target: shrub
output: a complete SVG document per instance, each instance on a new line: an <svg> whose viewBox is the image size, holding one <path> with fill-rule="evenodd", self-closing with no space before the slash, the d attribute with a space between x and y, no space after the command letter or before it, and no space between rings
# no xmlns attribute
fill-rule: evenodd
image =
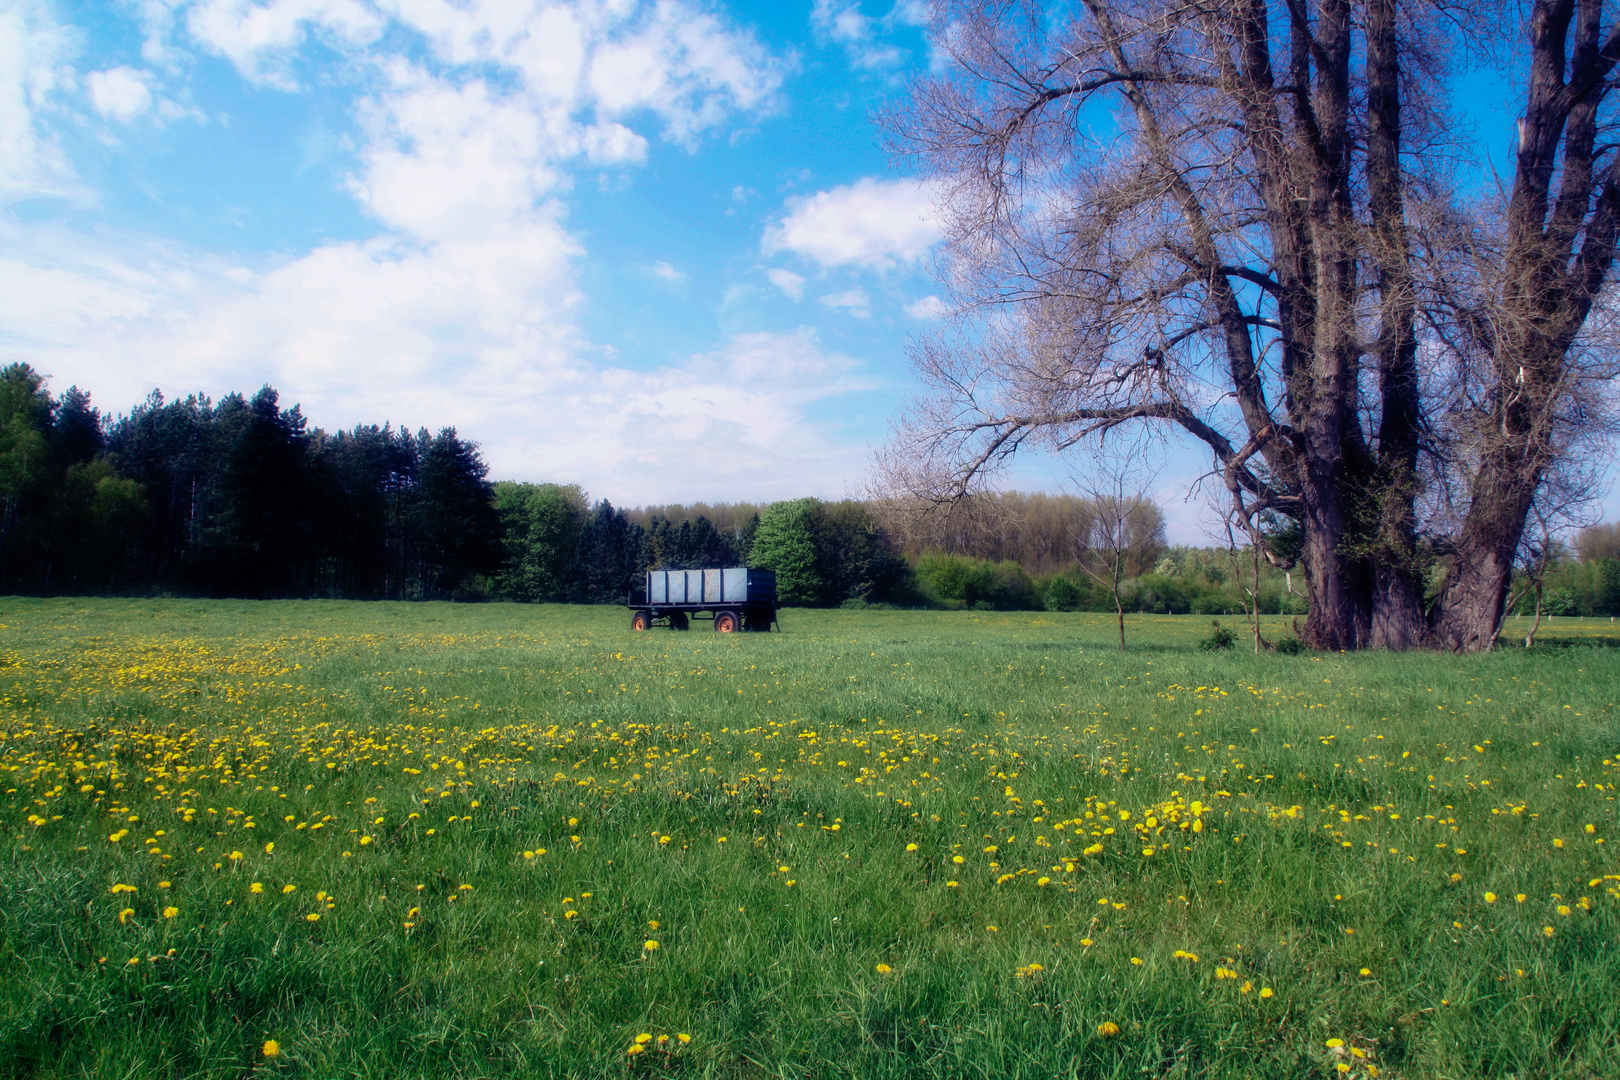
<svg viewBox="0 0 1620 1080"><path fill-rule="evenodd" d="M1052 611L1075 611L1083 601L1082 593L1072 580L1065 576L1060 575L1053 578L1046 590L1044 599L1046 609Z"/></svg>
<svg viewBox="0 0 1620 1080"><path fill-rule="evenodd" d="M1213 631L1211 635L1199 642L1199 649L1203 651L1216 651L1232 648L1236 640L1235 636L1231 630L1222 627L1218 620L1212 620Z"/></svg>

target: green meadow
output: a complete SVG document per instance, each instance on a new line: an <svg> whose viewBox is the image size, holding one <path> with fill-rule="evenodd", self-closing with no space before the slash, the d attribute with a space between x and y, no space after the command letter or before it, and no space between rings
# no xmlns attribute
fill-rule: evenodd
<svg viewBox="0 0 1620 1080"><path fill-rule="evenodd" d="M1620 1068L1620 830L1616 830L1618 629L1608 621L1555 620L1535 647L1484 655L1261 655L1239 646L1207 653L1208 617L1131 616L1123 655L1110 617L1084 614L787 610L781 634L632 633L621 609L552 606L0 599L0 1077L1276 1077L1610 1077Z"/></svg>

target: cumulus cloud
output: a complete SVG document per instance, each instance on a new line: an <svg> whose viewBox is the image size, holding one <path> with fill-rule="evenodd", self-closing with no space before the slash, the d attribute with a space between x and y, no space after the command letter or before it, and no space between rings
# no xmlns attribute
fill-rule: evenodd
<svg viewBox="0 0 1620 1080"><path fill-rule="evenodd" d="M290 91L298 85L292 69L298 50L310 37L346 52L376 40L386 26L384 18L367 3L356 0L203 0L190 8L186 25L193 39L230 60L246 78Z"/></svg>
<svg viewBox="0 0 1620 1080"><path fill-rule="evenodd" d="M22 0L0 8L0 200L81 193L76 175L56 140L43 129L39 116L72 81L72 72L65 66L71 53L70 32L55 21L47 3Z"/></svg>
<svg viewBox="0 0 1620 1080"><path fill-rule="evenodd" d="M93 107L103 116L126 122L149 110L152 106L153 98L143 73L126 65L90 73L86 79Z"/></svg>
<svg viewBox="0 0 1620 1080"><path fill-rule="evenodd" d="M905 313L914 319L925 320L931 320L939 318L947 312L948 306L936 295L930 295L904 306Z"/></svg>
<svg viewBox="0 0 1620 1080"><path fill-rule="evenodd" d="M653 274L669 284L676 285L686 282L688 278L686 274L676 269L666 261L659 261L653 265L651 269Z"/></svg>
<svg viewBox="0 0 1620 1080"><path fill-rule="evenodd" d="M788 250L812 259L825 267L850 266L881 270L920 260L941 236L931 188L923 182L909 179L887 180L864 178L855 183L788 200L786 216L767 228L761 245L767 256Z"/></svg>
<svg viewBox="0 0 1620 1080"><path fill-rule="evenodd" d="M688 145L709 131L774 110L786 62L706 8L673 0L561 3L533 9L485 0L203 0L148 19L148 55L171 61L196 45L227 59L250 81L295 93L311 50L337 51L357 85L355 165L347 188L379 227L371 239L331 243L252 265L155 240L36 223L13 229L0 259L0 359L26 359L58 381L93 387L103 407L123 408L152 390L221 392L271 383L328 429L383 420L457 427L480 442L498 476L577 480L620 501L713 497L771 498L808 489L837 494L837 478L859 472L865 452L813 417L818 403L871 388L855 360L823 349L813 330L737 335L711 351L639 370L619 364L580 331L576 266L585 249L565 224L575 171L586 166L633 166L646 158L650 136ZM42 100L65 84L42 17L30 23L0 11L0 151L0 182L37 191L72 172L34 119ZM86 98L104 115L126 118L156 109L149 76L114 67L86 79ZM674 283L681 272L661 262L651 272Z"/></svg>
<svg viewBox="0 0 1620 1080"><path fill-rule="evenodd" d="M810 16L811 26L819 37L843 45L851 62L855 67L866 70L890 68L902 62L906 55L904 50L878 39L879 32L892 22L910 22L911 10L902 1L885 20L876 20L864 14L858 0L815 0Z"/></svg>
<svg viewBox="0 0 1620 1080"><path fill-rule="evenodd" d="M831 309L843 309L856 318L868 318L871 313L870 300L864 289L856 288L848 290L824 295L818 298L818 303Z"/></svg>
<svg viewBox="0 0 1620 1080"><path fill-rule="evenodd" d="M771 283L796 302L802 298L806 280L803 276L782 268L772 268L767 272L767 276Z"/></svg>

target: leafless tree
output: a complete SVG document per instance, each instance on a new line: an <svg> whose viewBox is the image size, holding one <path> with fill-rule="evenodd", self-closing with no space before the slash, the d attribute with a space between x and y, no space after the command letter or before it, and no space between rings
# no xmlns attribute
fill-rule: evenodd
<svg viewBox="0 0 1620 1080"><path fill-rule="evenodd" d="M1036 0L934 0L929 32L944 61L886 119L895 149L935 183L948 227L942 269L956 302L953 330L917 344L913 359L926 388L878 459L887 486L925 504L947 505L987 486L994 471L1026 447L1063 453L1122 425L1171 425L1205 446L1258 555L1289 569L1253 524L1261 514L1284 515L1301 526L1308 644L1325 649L1437 647L1465 651L1492 647L1533 499L1564 456L1605 436L1615 364L1601 303L1620 229L1620 164L1609 97L1620 29L1606 24L1600 0L1445 4L1395 0L1083 0L1059 13ZM1456 145L1443 110L1450 57L1480 52L1473 25L1523 26L1510 58L1528 73L1512 181L1501 199L1468 206L1455 192ZM1424 579L1438 558L1447 568L1437 601L1425 607Z"/></svg>
<svg viewBox="0 0 1620 1080"><path fill-rule="evenodd" d="M1121 586L1130 566L1144 563L1143 551L1162 546L1162 518L1143 492L1153 479L1154 471L1142 447L1124 448L1104 445L1071 480L1091 510L1083 531L1074 536L1083 572L1109 589L1116 608L1120 651L1127 651Z"/></svg>

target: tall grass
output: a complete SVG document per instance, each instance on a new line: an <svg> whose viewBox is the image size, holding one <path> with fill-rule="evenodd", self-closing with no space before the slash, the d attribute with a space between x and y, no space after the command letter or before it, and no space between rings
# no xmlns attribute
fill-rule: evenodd
<svg viewBox="0 0 1620 1080"><path fill-rule="evenodd" d="M782 634L630 633L619 610L557 607L0 600L0 1031L0 1074L14 1076L303 1076L1598 1077L1613 1074L1620 1014L1614 790L1620 651L1554 646L1476 657L1201 653L1207 618L1130 616L1131 653L1119 654L1107 616L790 610ZM1551 634L1601 644L1610 624L1557 621Z"/></svg>

